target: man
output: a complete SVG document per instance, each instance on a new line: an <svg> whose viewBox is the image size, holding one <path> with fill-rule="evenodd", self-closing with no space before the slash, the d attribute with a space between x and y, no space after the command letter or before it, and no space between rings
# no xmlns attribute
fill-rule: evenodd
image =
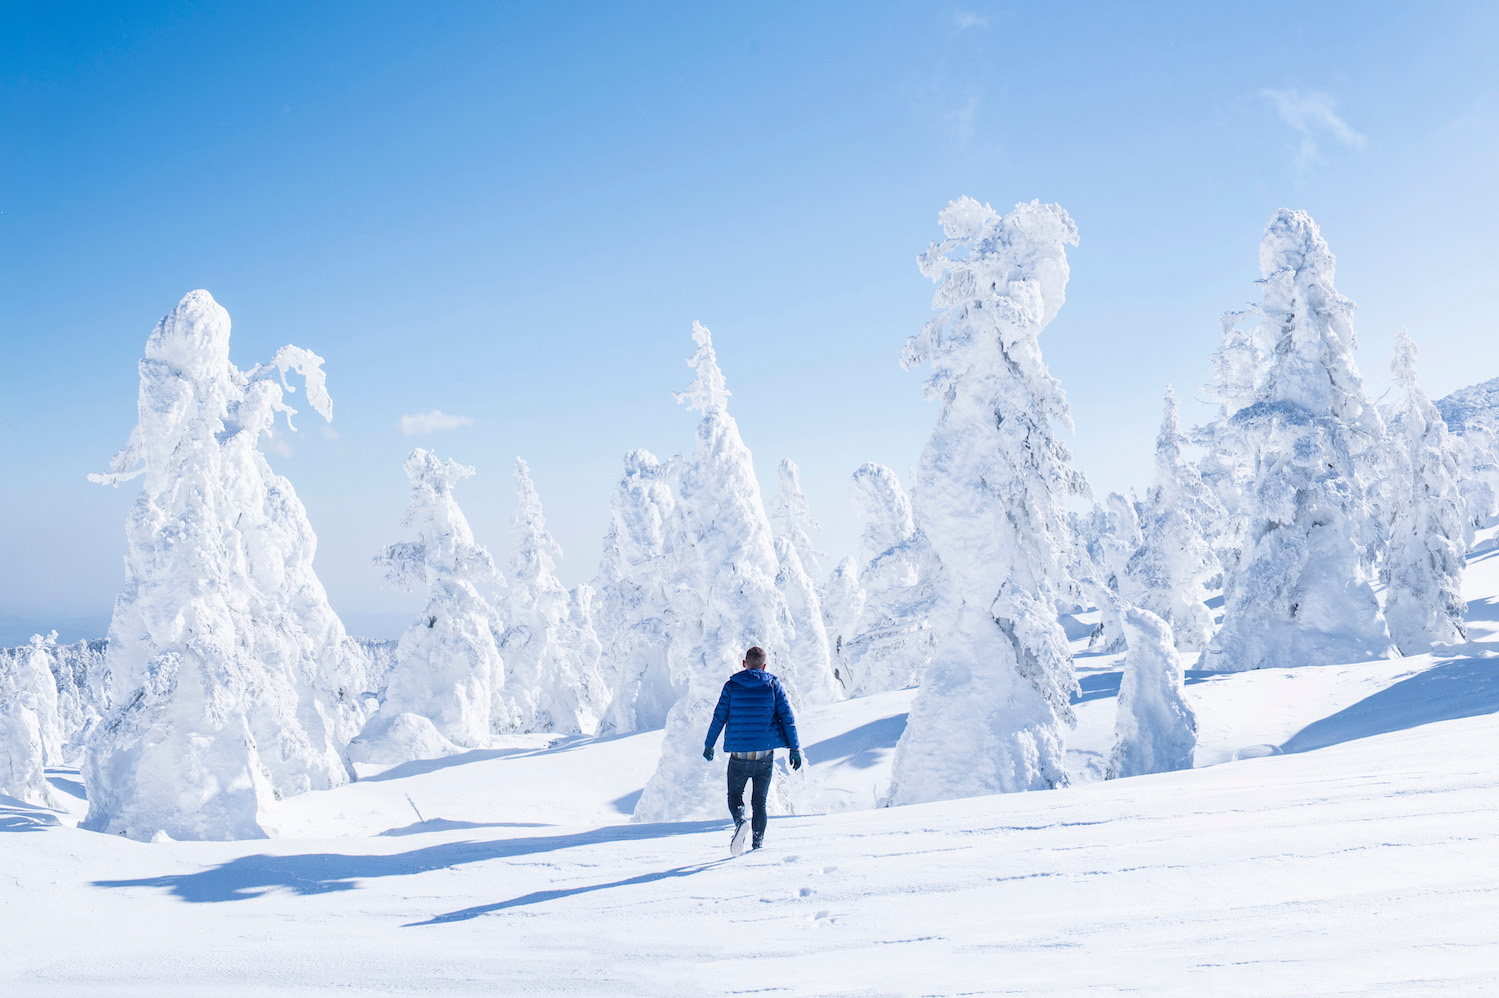
<svg viewBox="0 0 1499 998"><path fill-rule="evenodd" d="M763 649L757 646L747 649L740 670L725 683L708 732L703 756L712 762L719 733L724 732L724 750L729 752L727 803L736 825L730 852L736 856L743 852L747 831L753 831L752 848L761 849L767 822L766 803L772 775L774 748L789 748L791 769L799 769L802 762L796 725L785 691L778 679L764 669L767 655ZM747 781L752 783L752 821L747 824L744 819L743 791Z"/></svg>

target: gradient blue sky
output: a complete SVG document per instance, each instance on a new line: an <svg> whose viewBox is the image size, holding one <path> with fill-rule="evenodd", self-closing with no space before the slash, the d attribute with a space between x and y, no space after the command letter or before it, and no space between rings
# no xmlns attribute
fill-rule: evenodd
<svg viewBox="0 0 1499 998"><path fill-rule="evenodd" d="M233 359L247 368L289 341L324 355L336 414L329 434L307 413L272 464L294 482L320 538L317 566L334 604L355 632L397 634L416 598L380 588L368 559L399 532L406 490L400 462L414 444L479 467L458 493L481 541L508 559L513 455L526 456L566 557L559 568L569 584L592 576L622 453L644 445L664 457L691 447L694 420L669 394L687 383L693 319L713 329L737 418L769 492L780 457L796 459L833 554L854 551L847 476L866 459L910 469L934 420L917 373L899 370L900 347L928 315L931 288L914 267L945 202L964 193L1003 208L1034 197L1063 204L1081 228L1066 305L1042 343L1074 406L1074 457L1099 492L1147 484L1164 385L1186 396L1206 380L1220 314L1254 298L1259 235L1276 207L1309 209L1339 258L1339 288L1359 302L1360 363L1373 392L1383 391L1394 331L1405 325L1422 349L1422 377L1434 395L1499 374L1492 302L1499 280L1495 178L1499 173L1499 4L1086 4L406 5L365 3L7 4L0 16L0 378L0 641L51 623L67 637L101 635L122 576L123 518L136 488L88 485L135 425L136 363L153 322L191 288L207 287L234 317ZM404 436L400 417L436 408L474 421L456 430Z"/></svg>

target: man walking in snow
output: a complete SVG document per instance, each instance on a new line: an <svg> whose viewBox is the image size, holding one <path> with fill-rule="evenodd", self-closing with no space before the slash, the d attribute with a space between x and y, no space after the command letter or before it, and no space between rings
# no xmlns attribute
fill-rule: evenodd
<svg viewBox="0 0 1499 998"><path fill-rule="evenodd" d="M729 810L736 824L730 851L737 856L743 851L747 832L753 832L752 848L760 849L767 823L766 805L773 769L774 748L789 748L791 769L799 769L802 762L795 720L783 687L775 676L765 671L766 652L758 646L747 649L740 670L724 684L705 743L704 758L712 762L719 733L724 732L724 750L730 753L727 778ZM743 792L747 782L751 783L752 821L744 820Z"/></svg>

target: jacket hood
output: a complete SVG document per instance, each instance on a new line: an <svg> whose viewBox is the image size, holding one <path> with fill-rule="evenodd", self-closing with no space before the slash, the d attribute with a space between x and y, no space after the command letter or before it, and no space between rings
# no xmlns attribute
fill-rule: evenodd
<svg viewBox="0 0 1499 998"><path fill-rule="evenodd" d="M731 676L730 681L746 687L768 686L776 681L776 677L772 674L763 669L742 668Z"/></svg>

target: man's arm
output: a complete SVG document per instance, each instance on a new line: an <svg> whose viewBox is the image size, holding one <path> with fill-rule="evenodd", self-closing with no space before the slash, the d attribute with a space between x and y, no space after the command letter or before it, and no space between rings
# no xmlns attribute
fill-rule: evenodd
<svg viewBox="0 0 1499 998"><path fill-rule="evenodd" d="M730 684L726 682L721 692L705 742L705 749L712 750L729 717L730 703Z"/></svg>
<svg viewBox="0 0 1499 998"><path fill-rule="evenodd" d="M792 710L782 685L777 681L774 686L775 694L775 715L782 728L790 749L794 752L799 752L800 747L798 734Z"/></svg>

